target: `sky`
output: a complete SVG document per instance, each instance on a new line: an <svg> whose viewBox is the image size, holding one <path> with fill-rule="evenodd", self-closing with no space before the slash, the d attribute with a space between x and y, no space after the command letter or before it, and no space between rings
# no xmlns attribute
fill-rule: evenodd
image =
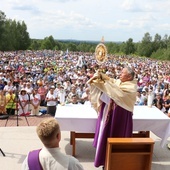
<svg viewBox="0 0 170 170"><path fill-rule="evenodd" d="M153 38L157 33L163 37L166 34L170 36L170 0L1 0L0 6L0 10L4 12L7 18L12 19L18 21L24 21L27 26L27 31L29 32L30 38L43 39L52 35L54 39L67 40L65 39L80 40L100 41L103 36L105 41L126 41L131 37L135 43L141 41L145 33L149 32Z"/></svg>

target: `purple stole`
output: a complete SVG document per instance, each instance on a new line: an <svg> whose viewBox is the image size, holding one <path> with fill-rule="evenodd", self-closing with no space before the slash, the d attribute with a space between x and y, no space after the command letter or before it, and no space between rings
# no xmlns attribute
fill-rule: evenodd
<svg viewBox="0 0 170 170"><path fill-rule="evenodd" d="M29 151L28 158L28 164L29 170L42 170L42 167L39 160L39 153L41 149L37 149L39 150L34 150L30 152Z"/></svg>

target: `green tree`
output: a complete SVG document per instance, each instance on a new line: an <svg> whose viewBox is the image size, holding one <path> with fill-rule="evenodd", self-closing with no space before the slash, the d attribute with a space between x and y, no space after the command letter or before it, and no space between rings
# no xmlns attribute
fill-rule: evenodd
<svg viewBox="0 0 170 170"><path fill-rule="evenodd" d="M67 49L70 51L77 51L77 47L73 42L72 44L71 42L67 44Z"/></svg>
<svg viewBox="0 0 170 170"><path fill-rule="evenodd" d="M131 38L129 38L128 41L125 42L123 47L122 52L124 52L126 55L135 53L135 47L133 41L133 39Z"/></svg>
<svg viewBox="0 0 170 170"><path fill-rule="evenodd" d="M8 19L7 21L6 19L5 26L5 31L3 36L2 49L5 51L12 50L16 50L19 48L16 48L16 47L18 43L16 40L16 35L15 37L16 33L16 22L11 20L12 19Z"/></svg>
<svg viewBox="0 0 170 170"><path fill-rule="evenodd" d="M55 48L53 49L58 50L62 50L61 45L61 43L56 40L55 43Z"/></svg>
<svg viewBox="0 0 170 170"><path fill-rule="evenodd" d="M168 38L167 45L167 49L169 49L170 51L170 35Z"/></svg>
<svg viewBox="0 0 170 170"><path fill-rule="evenodd" d="M40 49L41 46L41 42L38 40L31 40L31 44L29 48L29 49L33 50L37 50Z"/></svg>
<svg viewBox="0 0 170 170"><path fill-rule="evenodd" d="M169 35L165 34L162 40L162 48L166 48L167 50L168 44L168 36Z"/></svg>
<svg viewBox="0 0 170 170"><path fill-rule="evenodd" d="M5 24L4 26L6 18L6 17L5 13L0 10L0 50L2 50L2 44L4 39L3 38L5 30Z"/></svg>
<svg viewBox="0 0 170 170"><path fill-rule="evenodd" d="M89 51L89 52L94 53L95 51L95 47L93 46L92 45Z"/></svg>
<svg viewBox="0 0 170 170"><path fill-rule="evenodd" d="M85 51L86 50L86 46L85 43L80 43L79 45L78 43L77 50L78 51Z"/></svg>
<svg viewBox="0 0 170 170"><path fill-rule="evenodd" d="M158 60L170 60L170 49L164 49L166 48L162 49L159 49L155 52L152 53L151 58L154 58Z"/></svg>
<svg viewBox="0 0 170 170"><path fill-rule="evenodd" d="M120 44L120 52L125 54L125 50L124 50L126 47L126 43L124 42Z"/></svg>
<svg viewBox="0 0 170 170"><path fill-rule="evenodd" d="M120 50L120 45L116 43L110 42L106 44L106 45L108 52L108 53L113 54L118 53Z"/></svg>
<svg viewBox="0 0 170 170"><path fill-rule="evenodd" d="M56 43L52 35L48 37L49 41L50 41L53 48L56 46Z"/></svg>
<svg viewBox="0 0 170 170"><path fill-rule="evenodd" d="M60 42L60 50L65 51L67 50L67 46L66 43L64 43Z"/></svg>
<svg viewBox="0 0 170 170"><path fill-rule="evenodd" d="M19 40L20 36L19 34L20 34L19 30L17 30L18 28L18 24L16 20L11 20L10 18L9 23L10 21L10 27L8 28L10 32L9 32L6 34L11 36L7 39L10 39L8 40L12 42L12 47L13 45L12 49L13 48L16 50L20 50L20 46L21 42L20 44L20 38Z"/></svg>
<svg viewBox="0 0 170 170"><path fill-rule="evenodd" d="M27 27L25 23L23 22L17 22L16 20L6 19L3 25L4 26L4 30L0 42L1 40L1 50L7 51L8 50L25 50L29 47L30 43L29 33L27 31Z"/></svg>
<svg viewBox="0 0 170 170"><path fill-rule="evenodd" d="M43 41L41 43L41 47L39 48L44 49L51 49L51 50L55 49L56 43L53 37L54 36L48 36L50 37L45 37Z"/></svg>
<svg viewBox="0 0 170 170"><path fill-rule="evenodd" d="M166 50L165 50L164 54L162 56L163 59L166 60L170 60L170 48Z"/></svg>
<svg viewBox="0 0 170 170"><path fill-rule="evenodd" d="M152 38L148 32L146 33L145 34L143 38L141 43L139 43L138 47L137 52L139 56L143 56L150 57L153 51Z"/></svg>
<svg viewBox="0 0 170 170"><path fill-rule="evenodd" d="M19 46L18 45L18 50L25 50L29 47L30 43L30 39L29 34L27 31L27 27L24 21L20 22L17 22L16 33L16 38L18 42Z"/></svg>
<svg viewBox="0 0 170 170"><path fill-rule="evenodd" d="M45 38L44 39L41 44L41 47L39 48L44 49L51 49L52 51L53 47L53 46L49 38L47 37Z"/></svg>
<svg viewBox="0 0 170 170"><path fill-rule="evenodd" d="M153 51L156 51L163 46L162 43L161 36L159 34L155 34L154 40L153 43Z"/></svg>

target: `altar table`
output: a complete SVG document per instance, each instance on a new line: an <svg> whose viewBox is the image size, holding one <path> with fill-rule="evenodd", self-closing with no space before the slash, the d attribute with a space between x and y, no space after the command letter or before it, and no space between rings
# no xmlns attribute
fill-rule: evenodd
<svg viewBox="0 0 170 170"><path fill-rule="evenodd" d="M70 141L74 148L72 154L75 155L75 138L91 138L94 136L96 124L97 116L97 112L92 108L90 104L80 104L76 105L72 104L68 104L64 106L58 105L57 108L55 116L59 123L61 128L61 131L70 131L71 133L71 141ZM136 106L134 107L133 116L133 131L151 131L156 135L162 139L161 142L161 146L163 147L170 136L170 118L169 118L162 112L157 108L153 106L154 107L142 106Z"/></svg>

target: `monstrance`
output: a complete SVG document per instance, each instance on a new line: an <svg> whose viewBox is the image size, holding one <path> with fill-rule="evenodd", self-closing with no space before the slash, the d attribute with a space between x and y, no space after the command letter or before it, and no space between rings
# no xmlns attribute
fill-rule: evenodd
<svg viewBox="0 0 170 170"><path fill-rule="evenodd" d="M99 66L106 62L107 60L107 49L105 45L104 44L104 37L102 37L102 39L100 43L96 46L95 53L95 57L96 61ZM100 78L99 78L94 81L97 81L99 83L105 83L103 82L105 81ZM95 72L101 72L100 68Z"/></svg>

